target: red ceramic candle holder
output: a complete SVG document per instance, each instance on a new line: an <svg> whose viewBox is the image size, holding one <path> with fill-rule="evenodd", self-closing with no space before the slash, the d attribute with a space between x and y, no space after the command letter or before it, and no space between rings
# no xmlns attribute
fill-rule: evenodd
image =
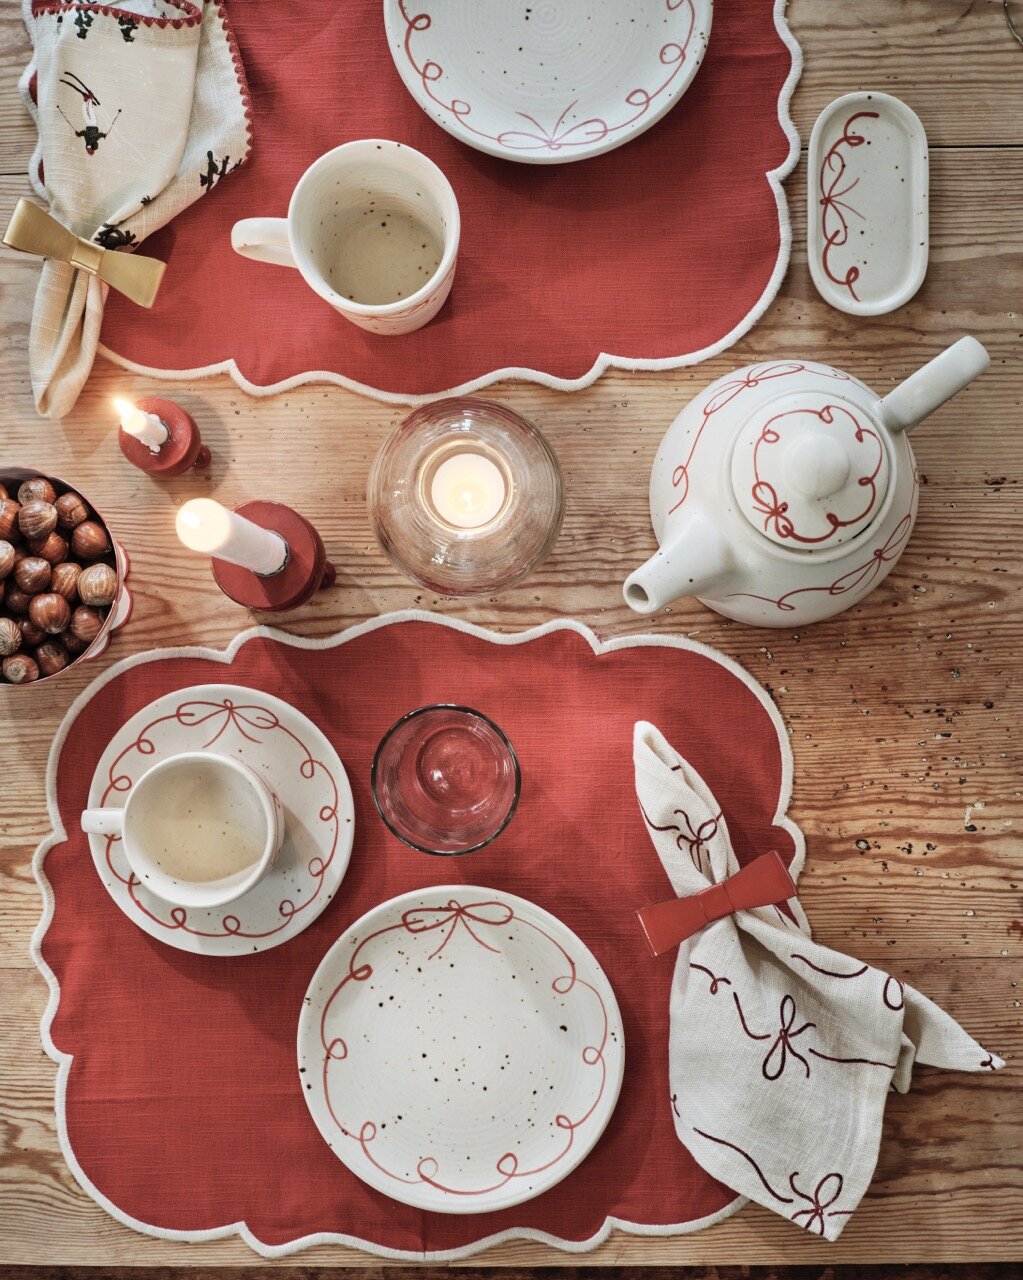
<svg viewBox="0 0 1023 1280"><path fill-rule="evenodd" d="M315 528L299 513L281 503L257 500L244 503L235 509L237 514L280 535L289 546L289 556L284 566L277 574L262 576L247 569L214 557L211 562L213 575L220 589L235 602L255 611L278 612L294 609L305 603L320 589L333 585L336 577L335 567L327 558L323 542Z"/></svg>
<svg viewBox="0 0 1023 1280"><path fill-rule="evenodd" d="M192 469L206 468L211 460L210 449L202 443L199 430L193 418L177 404L161 397L148 397L135 402L139 410L157 416L168 428L169 438L155 454L140 440L123 430L119 430L119 444L124 457L135 466L151 475L159 477L173 477Z"/></svg>

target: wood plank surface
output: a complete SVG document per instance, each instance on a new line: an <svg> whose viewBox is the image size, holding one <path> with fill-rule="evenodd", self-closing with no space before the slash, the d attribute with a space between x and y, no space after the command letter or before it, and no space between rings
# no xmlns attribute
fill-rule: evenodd
<svg viewBox="0 0 1023 1280"><path fill-rule="evenodd" d="M365 480L373 454L403 412L332 387L308 388L263 401L249 399L225 378L177 386L172 394L199 419L217 461L208 476L153 484L120 462L109 399L158 392L159 385L99 362L75 412L60 425L37 420L28 386L26 344L37 265L6 250L0 253L0 460L35 462L77 480L132 552L135 616L103 660L46 687L2 700L0 827L0 1276L17 1264L121 1266L253 1267L254 1255L237 1240L188 1245L143 1238L112 1220L77 1187L58 1150L53 1113L53 1067L40 1048L37 1025L47 993L26 952L40 906L30 854L46 832L43 774L50 741L70 700L110 661L155 645L200 642L222 646L250 622L176 546L171 515L183 498L208 491L228 503L275 489L317 523L339 568L338 586L286 620L287 630L319 636L387 610L416 605L506 631L572 615L604 636L652 632L692 636L734 657L770 689L791 731L796 777L791 813L808 838L801 897L819 940L893 969L940 1002L1009 1063L995 1078L920 1071L911 1095L890 1099L877 1179L838 1243L829 1246L752 1205L717 1227L673 1240L615 1235L596 1252L576 1258L530 1242L501 1246L473 1261L474 1266L749 1264L996 1261L1023 1258L1023 887L1020 656L1023 639L1023 318L1023 52L1006 31L1000 0L794 0L789 17L807 62L792 110L804 141L819 110L837 94L865 86L899 93L922 115L932 144L932 246L928 279L915 300L893 315L865 322L830 310L815 294L805 266L805 184L802 165L788 184L795 239L793 263L779 299L749 336L725 355L689 371L609 376L573 395L508 383L493 393L539 423L559 453L567 480L566 526L550 560L519 588L472 604L432 598L401 579L375 545L365 512ZM913 435L922 479L920 519L907 552L888 581L856 609L814 628L770 631L741 628L685 601L647 621L622 604L621 581L653 548L645 497L650 462L662 432L686 400L711 379L753 358L799 356L833 361L882 391L964 332L976 333L993 354L992 370ZM28 51L16 0L0 1L0 212L29 190L24 172L34 133L13 88ZM373 1260L353 1251L321 1246L270 1268L365 1264Z"/></svg>

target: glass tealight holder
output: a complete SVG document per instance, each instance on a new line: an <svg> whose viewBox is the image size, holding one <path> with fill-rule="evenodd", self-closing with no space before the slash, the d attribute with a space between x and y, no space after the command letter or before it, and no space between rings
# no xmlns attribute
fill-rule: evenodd
<svg viewBox="0 0 1023 1280"><path fill-rule="evenodd" d="M384 443L371 469L367 497L372 524L381 546L395 566L417 583L441 595L468 596L501 590L522 579L546 556L558 536L563 514L563 483L557 459L542 433L522 416L495 402L470 396L438 400L411 413Z"/></svg>
<svg viewBox="0 0 1023 1280"><path fill-rule="evenodd" d="M491 843L509 824L518 802L522 777L515 751L504 732L482 713L458 705L440 704L415 709L396 723L380 742L372 765L371 786L378 812L389 830L409 847L430 854L447 856L471 853Z"/></svg>

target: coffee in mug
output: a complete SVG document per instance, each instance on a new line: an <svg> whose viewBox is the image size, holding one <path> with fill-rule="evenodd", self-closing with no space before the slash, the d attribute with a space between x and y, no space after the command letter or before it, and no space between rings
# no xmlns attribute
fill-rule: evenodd
<svg viewBox="0 0 1023 1280"><path fill-rule="evenodd" d="M257 884L273 865L284 837L283 813L277 796L262 778L241 761L211 753L193 752L172 756L146 770L135 783L123 808L87 809L82 816L82 828L89 833L120 837L131 871L145 887L164 900L178 905L210 908L232 902Z"/></svg>

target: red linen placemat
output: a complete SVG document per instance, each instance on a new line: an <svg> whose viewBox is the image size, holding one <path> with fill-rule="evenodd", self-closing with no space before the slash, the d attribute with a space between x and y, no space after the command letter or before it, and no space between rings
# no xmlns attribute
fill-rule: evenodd
<svg viewBox="0 0 1023 1280"><path fill-rule="evenodd" d="M53 989L42 1036L59 1063L58 1126L68 1163L86 1190L122 1222L157 1235L194 1239L238 1233L268 1256L326 1239L361 1245L388 1256L454 1259L497 1239L529 1236L578 1250L595 1244L616 1224L643 1233L671 1234L709 1224L743 1203L698 1168L673 1134L667 1074L668 1004L673 958L650 959L633 910L670 895L670 886L644 829L634 789L631 747L635 719L655 722L707 780L724 809L741 861L777 847L797 875L803 859L803 837L784 816L790 790L791 756L780 717L764 693L740 668L703 647L684 641L622 640L603 646L575 623L505 638L415 614L393 615L323 643L257 628L224 654L195 649L140 656L115 666L75 702L55 742L47 780L55 834L37 853L36 870L47 904L34 952ZM617 1110L596 1149L566 1181L530 1203L494 1214L463 1217L425 1213L387 1200L342 1167L318 1134L301 1097L295 1047L298 1014L310 977L336 937L375 903L424 885L472 882L527 897L561 917L594 952L615 989L625 1023L626 1078ZM95 766L113 731L138 710L168 691L216 681L271 690L313 718L336 746L353 783L356 831L351 866L333 902L308 930L275 950L232 959L171 950L140 931L119 912L100 883L78 822ZM387 832L375 813L369 787L370 761L380 737L402 713L430 701L461 701L490 714L510 735L523 765L522 802L509 828L493 845L464 859L431 858L406 849Z"/></svg>
<svg viewBox="0 0 1023 1280"><path fill-rule="evenodd" d="M651 130L616 151L571 165L533 166L484 156L447 135L417 107L400 80L387 47L380 0L310 1L297 12L292 5L229 4L248 79L255 119L252 157L207 201L199 201L145 243L145 252L170 261L161 294L148 314L110 294L103 325L104 350L129 367L189 376L229 370L249 392L278 388L283 380L331 380L394 400L472 389L510 373L566 388L590 382L610 363L629 368L670 367L703 359L737 341L770 303L788 264L790 232L781 181L798 156L798 138L788 116L788 100L798 74L799 51L784 22L785 0L717 0L705 62L679 104ZM449 176L462 208L462 241L453 295L436 320L415 334L377 337L348 324L308 289L297 272L242 260L230 249L230 227L242 216L284 215L294 184L313 159L333 146L367 135L409 143L434 159Z"/></svg>

